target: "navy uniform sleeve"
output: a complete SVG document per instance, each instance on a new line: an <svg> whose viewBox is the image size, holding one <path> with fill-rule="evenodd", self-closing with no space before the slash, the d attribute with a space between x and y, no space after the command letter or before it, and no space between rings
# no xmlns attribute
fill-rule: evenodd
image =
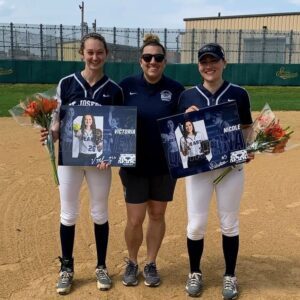
<svg viewBox="0 0 300 300"><path fill-rule="evenodd" d="M196 99L198 98L194 95L192 95L193 93L192 89L190 89L182 92L179 98L178 107L179 113L184 113L190 106L194 105L198 106L195 100Z"/></svg>
<svg viewBox="0 0 300 300"><path fill-rule="evenodd" d="M178 105L178 109L179 113L181 113L185 112L186 108L185 101L185 91L183 91L180 96L179 98Z"/></svg>
<svg viewBox="0 0 300 300"><path fill-rule="evenodd" d="M245 89L241 88L241 93L239 99L239 101L237 102L240 120L242 125L248 125L252 124L253 120L252 122L251 110L250 99L248 93Z"/></svg>
<svg viewBox="0 0 300 300"><path fill-rule="evenodd" d="M119 87L119 88L115 95L114 96L113 102L115 106L116 105L122 106L124 103L124 97L123 92L121 87Z"/></svg>
<svg viewBox="0 0 300 300"><path fill-rule="evenodd" d="M175 113L178 114L176 113L181 113L179 106L180 98L185 89L183 85L179 84L177 93L178 97L177 95L177 100L175 104L174 102L175 108Z"/></svg>

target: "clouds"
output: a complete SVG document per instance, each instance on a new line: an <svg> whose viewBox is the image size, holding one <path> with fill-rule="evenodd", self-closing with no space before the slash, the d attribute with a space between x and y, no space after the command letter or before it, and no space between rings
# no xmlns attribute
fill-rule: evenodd
<svg viewBox="0 0 300 300"><path fill-rule="evenodd" d="M300 0L288 0L289 3L300 6Z"/></svg>
<svg viewBox="0 0 300 300"><path fill-rule="evenodd" d="M84 14L84 20L91 27L95 19L98 27L141 28L149 29L156 28L181 29L185 27L184 18L214 17L221 13L221 16L248 14L271 13L299 11L300 0L289 0L285 1L277 0L268 0L264 1L258 0L245 1L235 0L170 0L166 1L156 0L129 0L125 1L115 0L104 1L94 0L84 0L85 7ZM59 25L59 24L80 26L81 20L81 11L78 6L81 5L82 0L53 0L49 1L33 0L0 0L0 23L40 24Z"/></svg>
<svg viewBox="0 0 300 300"><path fill-rule="evenodd" d="M7 16L13 16L14 10L15 10L15 6L8 3L8 1L6 1L0 0L0 17Z"/></svg>

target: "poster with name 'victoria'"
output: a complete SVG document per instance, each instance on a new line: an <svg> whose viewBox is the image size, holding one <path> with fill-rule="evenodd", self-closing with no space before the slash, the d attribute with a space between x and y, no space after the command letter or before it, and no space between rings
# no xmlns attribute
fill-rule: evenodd
<svg viewBox="0 0 300 300"><path fill-rule="evenodd" d="M92 166L104 162L108 163L112 166L117 166L134 167L136 162L136 107L108 106L62 106L60 112L61 125L60 128L59 164L63 165L80 166Z"/></svg>

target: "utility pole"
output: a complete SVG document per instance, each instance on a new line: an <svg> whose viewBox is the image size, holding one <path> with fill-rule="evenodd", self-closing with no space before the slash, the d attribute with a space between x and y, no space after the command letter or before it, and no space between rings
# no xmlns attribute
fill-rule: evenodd
<svg viewBox="0 0 300 300"><path fill-rule="evenodd" d="M97 27L96 22L96 18L92 24L94 33L95 32L98 31L96 29Z"/></svg>
<svg viewBox="0 0 300 300"><path fill-rule="evenodd" d="M79 5L79 7L81 11L81 37L83 37L84 33L84 2L83 0L81 5Z"/></svg>

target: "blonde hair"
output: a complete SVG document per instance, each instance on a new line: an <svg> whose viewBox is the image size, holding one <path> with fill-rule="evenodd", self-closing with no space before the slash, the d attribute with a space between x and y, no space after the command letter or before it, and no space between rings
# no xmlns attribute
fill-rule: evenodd
<svg viewBox="0 0 300 300"><path fill-rule="evenodd" d="M163 51L164 54L166 54L166 51L164 46L160 43L160 39L157 35L152 33L147 33L149 34L145 34L143 40L143 44L141 48L140 49L140 53L142 54L145 47L149 45L160 46Z"/></svg>
<svg viewBox="0 0 300 300"><path fill-rule="evenodd" d="M152 33L148 33L147 35L146 33L143 39L143 43L145 43L143 44L153 42L160 43L160 38L156 35Z"/></svg>

